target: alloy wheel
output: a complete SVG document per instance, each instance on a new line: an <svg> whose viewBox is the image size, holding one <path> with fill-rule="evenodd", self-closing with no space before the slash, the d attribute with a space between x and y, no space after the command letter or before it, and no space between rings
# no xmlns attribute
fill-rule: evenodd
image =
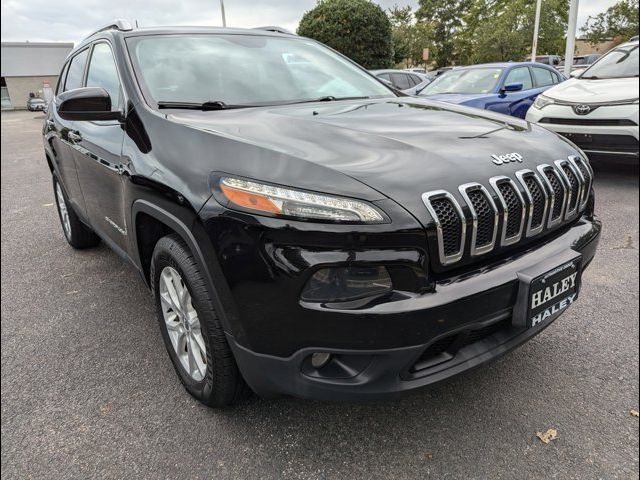
<svg viewBox="0 0 640 480"><path fill-rule="evenodd" d="M171 343L182 366L192 379L196 381L202 381L206 375L207 361L207 352L197 312L193 306L191 296L185 283L178 271L170 266L166 266L162 270L159 281L159 293L164 320Z"/></svg>
<svg viewBox="0 0 640 480"><path fill-rule="evenodd" d="M64 231L67 238L71 238L71 225L68 211L63 193L60 184L56 182L56 198Z"/></svg>

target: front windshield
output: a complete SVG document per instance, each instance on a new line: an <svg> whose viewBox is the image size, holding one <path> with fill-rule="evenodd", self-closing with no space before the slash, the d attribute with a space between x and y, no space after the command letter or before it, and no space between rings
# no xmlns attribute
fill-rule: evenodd
<svg viewBox="0 0 640 480"><path fill-rule="evenodd" d="M131 37L126 41L140 81L155 102L202 103L212 101L232 105L262 105L292 103L322 98L367 97L395 96L390 89L333 51L313 41L295 37L290 38L259 35L240 35L191 34L187 35L166 35Z"/></svg>
<svg viewBox="0 0 640 480"><path fill-rule="evenodd" d="M632 45L624 47L620 47L610 51L585 71L580 78L587 79L624 78L629 77L638 77L639 73L639 68L638 45Z"/></svg>
<svg viewBox="0 0 640 480"><path fill-rule="evenodd" d="M503 69L499 68L475 68L477 69L453 70L439 77L421 91L419 95L429 95L445 93L474 94L488 93L493 91L502 73Z"/></svg>

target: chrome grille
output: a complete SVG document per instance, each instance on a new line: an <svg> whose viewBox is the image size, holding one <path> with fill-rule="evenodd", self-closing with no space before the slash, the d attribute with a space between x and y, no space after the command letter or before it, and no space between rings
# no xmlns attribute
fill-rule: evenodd
<svg viewBox="0 0 640 480"><path fill-rule="evenodd" d="M524 189L528 213L528 219L527 223L526 236L529 237L539 234L543 229L548 203L548 196L544 186L538 176L532 170L521 170L515 174Z"/></svg>
<svg viewBox="0 0 640 480"><path fill-rule="evenodd" d="M551 165L542 165L538 167L538 169L548 188L550 197L548 215L547 228L551 228L561 223L563 219L563 214L567 197L567 188L559 174Z"/></svg>
<svg viewBox="0 0 640 480"><path fill-rule="evenodd" d="M472 234L470 252L472 256L483 254L493 249L495 244L498 226L498 210L490 194L486 188L480 184L476 183L469 183L459 187L459 191L466 202L471 213L472 221Z"/></svg>
<svg viewBox="0 0 640 480"><path fill-rule="evenodd" d="M463 257L466 233L466 224L465 217L460 206L453 196L449 192L442 190L422 194L423 200L435 222L437 234L439 255L440 262L445 265L459 261Z"/></svg>
<svg viewBox="0 0 640 480"><path fill-rule="evenodd" d="M587 206L593 180L593 172L587 161L579 157L571 157L566 160L560 160L551 165L539 165L536 170L522 170L515 173L517 181L507 176L492 177L489 181L491 190L477 182L461 185L458 189L463 202L459 202L449 191L441 190L425 193L422 198L435 224L439 259L442 265L450 265L463 259L464 255L477 256L485 254L499 247L516 244L526 237L532 237L572 219ZM468 241L469 247L464 249Z"/></svg>

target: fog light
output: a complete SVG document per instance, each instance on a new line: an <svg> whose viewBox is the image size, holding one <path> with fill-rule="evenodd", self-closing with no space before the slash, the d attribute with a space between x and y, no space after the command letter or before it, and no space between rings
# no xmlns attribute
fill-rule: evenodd
<svg viewBox="0 0 640 480"><path fill-rule="evenodd" d="M331 354L324 352L318 352L312 354L311 359L311 364L315 369L319 369L325 366L331 359Z"/></svg>
<svg viewBox="0 0 640 480"><path fill-rule="evenodd" d="M321 303L346 302L364 298L382 295L392 291L392 281L387 270L384 266L352 266L348 267L336 267L320 269L310 278L301 295L302 301Z"/></svg>

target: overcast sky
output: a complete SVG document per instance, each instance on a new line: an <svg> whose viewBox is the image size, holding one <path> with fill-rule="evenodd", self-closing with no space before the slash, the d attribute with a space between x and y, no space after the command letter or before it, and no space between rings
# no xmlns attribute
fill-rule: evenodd
<svg viewBox="0 0 640 480"><path fill-rule="evenodd" d="M219 0L1 0L1 41L60 41L77 42L93 30L117 18L137 20L140 26L173 25L221 25ZM251 27L269 25L276 25L295 30L302 15L316 4L316 0L225 0L228 27ZM614 4L617 0L580 0L579 25L583 25L588 16L596 14ZM417 6L417 0L376 0L385 10L397 4L401 6L408 5Z"/></svg>

